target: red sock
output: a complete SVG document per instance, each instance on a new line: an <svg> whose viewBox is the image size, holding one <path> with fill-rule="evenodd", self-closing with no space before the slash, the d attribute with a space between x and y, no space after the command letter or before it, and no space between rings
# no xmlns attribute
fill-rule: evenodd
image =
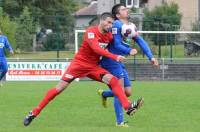
<svg viewBox="0 0 200 132"><path fill-rule="evenodd" d="M115 96L117 96L122 105L125 110L127 110L130 105L130 103L121 86L118 79L115 77L114 77L110 80L109 85L110 85Z"/></svg>
<svg viewBox="0 0 200 132"><path fill-rule="evenodd" d="M39 104L39 105L32 110L33 115L37 116L46 105L53 99L54 99L54 97L60 93L56 88L51 88L53 89L48 90L45 96Z"/></svg>

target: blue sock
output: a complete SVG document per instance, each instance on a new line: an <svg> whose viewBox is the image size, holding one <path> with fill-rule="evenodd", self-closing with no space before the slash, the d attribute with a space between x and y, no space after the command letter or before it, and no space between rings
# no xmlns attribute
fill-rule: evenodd
<svg viewBox="0 0 200 132"><path fill-rule="evenodd" d="M102 96L105 97L113 97L114 95L112 91L110 90L106 90L108 91L103 91Z"/></svg>
<svg viewBox="0 0 200 132"><path fill-rule="evenodd" d="M122 106L117 97L115 95L114 100L114 107L116 116L117 124L119 124L124 121L124 115Z"/></svg>

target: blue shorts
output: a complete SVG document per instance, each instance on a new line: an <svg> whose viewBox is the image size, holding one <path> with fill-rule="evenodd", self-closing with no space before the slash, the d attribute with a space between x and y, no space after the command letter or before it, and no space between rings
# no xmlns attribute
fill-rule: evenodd
<svg viewBox="0 0 200 132"><path fill-rule="evenodd" d="M130 82L127 70L122 66L121 66L117 68L111 68L113 67L107 68L109 67L105 68L107 67L102 67L107 70L113 75L120 79L123 78L124 80L124 87L131 87L131 82Z"/></svg>

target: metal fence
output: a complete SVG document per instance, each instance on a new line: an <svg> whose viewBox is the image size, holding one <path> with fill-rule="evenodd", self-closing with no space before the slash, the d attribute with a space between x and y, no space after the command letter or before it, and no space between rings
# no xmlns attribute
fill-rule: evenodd
<svg viewBox="0 0 200 132"><path fill-rule="evenodd" d="M194 58L196 59L190 58L172 58L174 59L168 58L163 58L159 59L159 67L155 67L151 65L149 61L145 59L141 59L135 58L137 59L128 59L125 63L125 65L128 71L130 78L130 80L170 80L174 81L179 80L184 80L199 81L200 79L200 58ZM72 59L64 58L60 59L56 58L54 59L8 59L9 62L57 62L70 62L71 60ZM88 78L83 78L85 79L80 79L83 80L88 80Z"/></svg>
<svg viewBox="0 0 200 132"><path fill-rule="evenodd" d="M188 58L180 58L182 59L176 58L171 59L166 58L163 58L159 59L159 67L155 67L151 65L149 61L147 60L142 59L130 60L125 64L129 74L131 80L192 80L200 80L200 58L196 59Z"/></svg>

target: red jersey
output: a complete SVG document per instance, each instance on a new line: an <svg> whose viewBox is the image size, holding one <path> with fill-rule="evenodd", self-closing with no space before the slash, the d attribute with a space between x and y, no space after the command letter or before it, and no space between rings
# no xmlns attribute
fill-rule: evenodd
<svg viewBox="0 0 200 132"><path fill-rule="evenodd" d="M75 56L74 61L79 61L77 62L91 65L97 65L100 60L101 55L102 56L105 56L111 58L115 60L117 59L117 55L115 55L111 53L106 50L105 49L112 40L113 39L112 34L111 32L105 33L103 34L99 32L98 26L92 26L87 29L84 35L83 41L81 46L78 52Z"/></svg>

